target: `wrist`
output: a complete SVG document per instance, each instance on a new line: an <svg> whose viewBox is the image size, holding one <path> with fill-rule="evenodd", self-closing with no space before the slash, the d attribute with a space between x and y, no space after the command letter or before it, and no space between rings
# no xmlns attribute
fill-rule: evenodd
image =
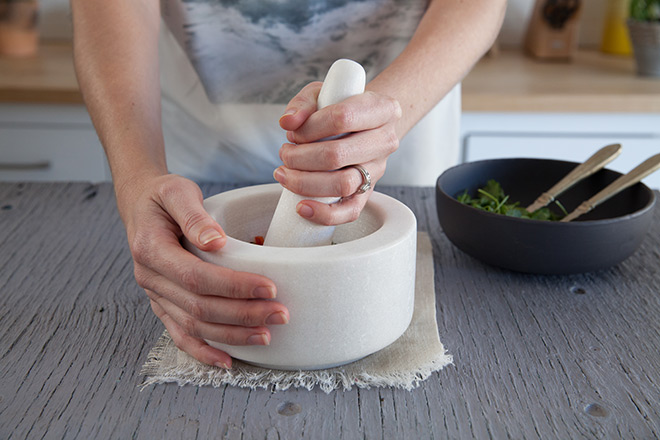
<svg viewBox="0 0 660 440"><path fill-rule="evenodd" d="M116 200L119 213L126 227L130 220L132 209L141 197L143 193L153 186L153 182L157 179L168 174L166 170L158 168L144 170L140 170L130 173L125 172L118 175L113 175L114 187Z"/></svg>

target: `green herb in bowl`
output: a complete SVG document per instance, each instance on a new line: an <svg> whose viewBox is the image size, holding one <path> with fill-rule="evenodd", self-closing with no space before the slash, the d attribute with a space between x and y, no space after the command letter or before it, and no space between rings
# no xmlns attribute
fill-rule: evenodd
<svg viewBox="0 0 660 440"><path fill-rule="evenodd" d="M467 190L456 197L458 201L467 205L490 212L513 217L532 219L536 220L557 221L563 217L556 214L547 207L542 208L530 213L523 207L519 206L521 202L511 202L509 195L506 195L500 184L496 181L492 179L487 182L485 186L477 190L477 194L473 197L468 194ZM566 211L559 201L554 201L566 215Z"/></svg>

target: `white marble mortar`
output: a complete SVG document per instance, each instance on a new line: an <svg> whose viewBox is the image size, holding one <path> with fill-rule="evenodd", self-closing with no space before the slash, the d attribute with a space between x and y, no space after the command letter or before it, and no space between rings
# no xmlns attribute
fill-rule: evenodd
<svg viewBox="0 0 660 440"><path fill-rule="evenodd" d="M333 245L302 248L262 246L249 243L257 236L265 235L282 190L278 183L241 188L216 195L204 200L204 207L224 229L228 237L226 246L217 252L203 252L186 243L186 248L204 260L236 270L261 274L273 280L277 287L277 299L289 309L290 321L288 325L269 326L272 337L270 346L233 346L207 341L212 345L243 361L269 368L289 370L330 368L357 360L384 348L401 336L408 326L413 315L416 250L416 219L410 209L400 202L381 193L373 192L358 221L336 227Z"/></svg>

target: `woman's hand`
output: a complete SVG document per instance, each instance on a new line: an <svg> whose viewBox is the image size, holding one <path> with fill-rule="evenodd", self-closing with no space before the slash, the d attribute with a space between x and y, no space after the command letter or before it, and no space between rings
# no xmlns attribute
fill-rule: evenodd
<svg viewBox="0 0 660 440"><path fill-rule="evenodd" d="M290 143L285 143L279 151L284 165L275 170L274 177L287 189L302 196L317 197L341 197L340 201L330 205L310 200L303 200L297 207L298 214L319 224L336 225L356 220L371 194L371 190L361 194L356 193L363 183L362 173L350 165L362 165L371 176L372 187L384 174L388 157L398 148L399 142L395 126L402 114L401 107L397 101L384 95L369 91L317 111L317 99L322 83L314 82L303 88L289 103L280 121L280 126L287 131L287 138Z"/></svg>
<svg viewBox="0 0 660 440"><path fill-rule="evenodd" d="M271 335L266 325L285 324L289 321L288 310L281 304L270 300L276 296L276 287L272 281L260 275L235 271L202 261L181 246L180 239L184 236L199 249L206 251L218 250L226 244L226 237L222 229L203 209L201 191L194 182L175 175L164 175L143 181L129 189L118 191L118 200L127 231L130 249L133 256L135 277L139 285L145 289L151 301L151 307L168 330L177 347L202 362L225 368L231 368L231 356L208 345L204 339L232 345L269 345Z"/></svg>

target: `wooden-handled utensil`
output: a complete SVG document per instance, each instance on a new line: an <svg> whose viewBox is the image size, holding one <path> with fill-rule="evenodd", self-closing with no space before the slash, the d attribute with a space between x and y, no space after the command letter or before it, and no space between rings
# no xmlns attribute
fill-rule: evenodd
<svg viewBox="0 0 660 440"><path fill-rule="evenodd" d="M597 206L625 189L637 183L660 168L660 154L656 154L643 162L628 173L620 177L589 199L580 204L575 210L559 221L563 222L568 222L590 211Z"/></svg>
<svg viewBox="0 0 660 440"><path fill-rule="evenodd" d="M617 157L621 152L621 144L611 144L600 149L584 162L575 168L551 188L542 194L530 205L525 209L531 213L545 206L555 200L556 197L580 181L588 177L601 169Z"/></svg>

